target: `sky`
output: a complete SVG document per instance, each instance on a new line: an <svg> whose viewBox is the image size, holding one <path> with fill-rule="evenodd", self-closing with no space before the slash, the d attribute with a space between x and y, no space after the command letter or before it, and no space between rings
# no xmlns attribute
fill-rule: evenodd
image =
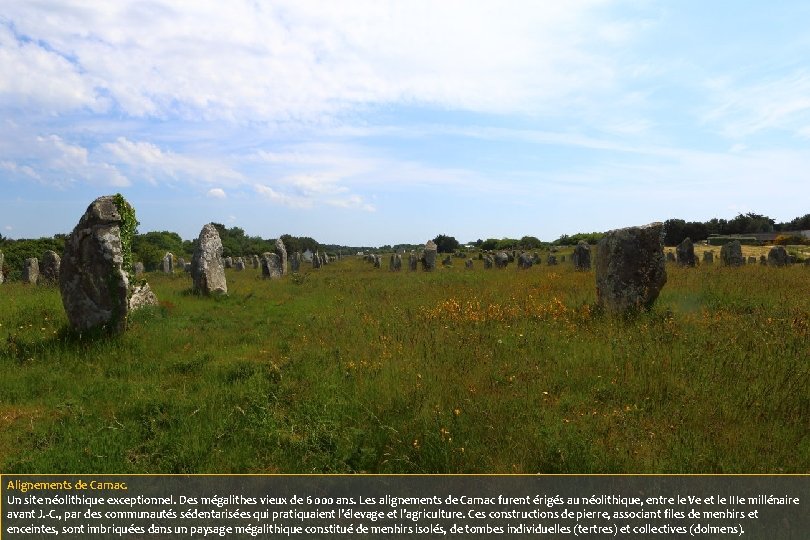
<svg viewBox="0 0 810 540"><path fill-rule="evenodd" d="M810 210L810 2L604 0L528 1L248 1L244 0L138 1L5 0L0 15L0 234L9 238L32 238L70 232L92 200L102 195L122 193L136 209L140 232L171 230L193 240L208 221L241 227L251 237L309 236L325 244L375 246L422 242L444 233L466 243L477 239L533 236L549 242L564 234L607 230L675 218L699 222L753 211L786 222Z"/></svg>

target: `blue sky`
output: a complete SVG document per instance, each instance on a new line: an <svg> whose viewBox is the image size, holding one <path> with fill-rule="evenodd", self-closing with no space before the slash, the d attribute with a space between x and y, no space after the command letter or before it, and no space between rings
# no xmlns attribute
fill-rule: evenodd
<svg viewBox="0 0 810 540"><path fill-rule="evenodd" d="M565 2L387 1L350 2L150 1L87 2L24 0L4 2L0 25L0 233L12 239L69 232L95 197L121 191L136 208L141 231L171 230L190 240L210 220L243 228L248 234L273 238L285 233L348 246L421 242L443 233L463 241L532 235L550 241L565 233L600 231L673 218L701 221L753 211L783 222L810 212L810 4L803 2L569 0Z"/></svg>

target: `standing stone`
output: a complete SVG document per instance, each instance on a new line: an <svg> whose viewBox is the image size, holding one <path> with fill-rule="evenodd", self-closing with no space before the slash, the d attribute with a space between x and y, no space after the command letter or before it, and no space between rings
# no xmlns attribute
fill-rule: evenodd
<svg viewBox="0 0 810 540"><path fill-rule="evenodd" d="M465 268L468 269L473 269L473 260L472 258L468 258L465 263Z"/></svg>
<svg viewBox="0 0 810 540"><path fill-rule="evenodd" d="M33 284L35 285L39 280L39 266L37 258L29 258L25 259L23 269L23 283Z"/></svg>
<svg viewBox="0 0 810 540"><path fill-rule="evenodd" d="M192 257L191 272L193 282L192 291L206 295L215 294L227 294L227 284L221 255L223 248L221 239L216 228L211 222L202 227L198 238L198 242Z"/></svg>
<svg viewBox="0 0 810 540"><path fill-rule="evenodd" d="M509 261L509 256L507 252L499 251L494 256L494 264L496 268L507 268Z"/></svg>
<svg viewBox="0 0 810 540"><path fill-rule="evenodd" d="M741 266L745 264L745 261L742 255L741 245L739 241L735 240L721 246L720 257L721 263L725 266Z"/></svg>
<svg viewBox="0 0 810 540"><path fill-rule="evenodd" d="M418 267L418 259L417 255L413 252L412 251L409 255L409 259L408 266L409 271L416 271Z"/></svg>
<svg viewBox="0 0 810 540"><path fill-rule="evenodd" d="M0 251L0 283L1 285L4 281L3 265L4 263L4 255L2 251Z"/></svg>
<svg viewBox="0 0 810 540"><path fill-rule="evenodd" d="M290 271L294 273L299 273L302 258L301 257L301 253L297 250L290 259Z"/></svg>
<svg viewBox="0 0 810 540"><path fill-rule="evenodd" d="M60 287L62 300L69 322L74 329L83 330L109 325L110 330L119 331L125 330L129 307L129 278L123 266L126 255L121 240L121 226L124 222L115 203L115 196L103 196L92 202L66 241L60 268Z"/></svg>
<svg viewBox="0 0 810 540"><path fill-rule="evenodd" d="M707 251L703 252L703 263L706 264L713 264L714 256L714 252L712 251Z"/></svg>
<svg viewBox="0 0 810 540"><path fill-rule="evenodd" d="M319 269L321 266L321 262L320 258L317 253L318 252L316 252L312 254L311 260L313 269Z"/></svg>
<svg viewBox="0 0 810 540"><path fill-rule="evenodd" d="M578 271L589 271L591 268L591 260L590 247L588 243L581 240L574 249L572 258L574 269Z"/></svg>
<svg viewBox="0 0 810 540"><path fill-rule="evenodd" d="M756 264L757 262L757 261L756 257L752 256L749 256L747 260L747 263L750 264Z"/></svg>
<svg viewBox="0 0 810 540"><path fill-rule="evenodd" d="M531 268L533 264L533 260L529 255L525 253L521 253L518 257L518 269L527 269Z"/></svg>
<svg viewBox="0 0 810 540"><path fill-rule="evenodd" d="M144 267L143 263L139 261L139 262L134 263L133 268L134 277L135 276L137 277L143 274L145 270Z"/></svg>
<svg viewBox="0 0 810 540"><path fill-rule="evenodd" d="M254 254L252 257L252 264L254 269L259 269L260 265L260 260L259 256Z"/></svg>
<svg viewBox="0 0 810 540"><path fill-rule="evenodd" d="M768 265L768 258L764 255L760 255L759 260L759 264L762 265Z"/></svg>
<svg viewBox="0 0 810 540"><path fill-rule="evenodd" d="M676 248L676 261L678 266L687 267L696 267L696 260L693 243L689 237L686 237Z"/></svg>
<svg viewBox="0 0 810 540"><path fill-rule="evenodd" d="M288 255L284 244L280 237L275 242L275 248L274 252L279 258L281 275L288 275Z"/></svg>
<svg viewBox="0 0 810 540"><path fill-rule="evenodd" d="M144 283L137 285L132 289L128 304L130 312L148 306L159 305L158 299L150 287L148 283L144 282Z"/></svg>
<svg viewBox="0 0 810 540"><path fill-rule="evenodd" d="M537 253L533 253L531 259L533 264L541 265L541 258L539 254Z"/></svg>
<svg viewBox="0 0 810 540"><path fill-rule="evenodd" d="M233 261L232 257L228 256L229 257L225 257L223 261L223 265L225 269L231 269L233 266Z"/></svg>
<svg viewBox="0 0 810 540"><path fill-rule="evenodd" d="M596 258L596 284L598 301L607 311L619 313L637 309L647 309L651 307L667 280L663 247L663 224L659 222L644 226L621 229L608 232L598 243Z"/></svg>
<svg viewBox="0 0 810 540"><path fill-rule="evenodd" d="M244 259L242 257L238 257L235 262L235 267L236 271L244 271L246 266L245 265Z"/></svg>
<svg viewBox="0 0 810 540"><path fill-rule="evenodd" d="M547 265L552 266L558 265L557 264L557 260L555 255L552 255L550 254L547 259Z"/></svg>
<svg viewBox="0 0 810 540"><path fill-rule="evenodd" d="M452 265L452 260L450 255L449 255L444 259L442 261L442 265L445 267L451 267Z"/></svg>
<svg viewBox="0 0 810 540"><path fill-rule="evenodd" d="M494 264L494 260L492 256L488 254L483 258L484 268L487 269L492 269Z"/></svg>
<svg viewBox="0 0 810 540"><path fill-rule="evenodd" d="M184 258L183 257L179 257L177 260L177 267L181 269L184 269L186 264L186 262Z"/></svg>
<svg viewBox="0 0 810 540"><path fill-rule="evenodd" d="M778 245L780 246L774 246L769 250L767 258L767 264L770 266L781 267L786 266L790 264L790 258L784 246Z"/></svg>
<svg viewBox="0 0 810 540"><path fill-rule="evenodd" d="M61 262L61 257L55 252L51 250L47 250L43 255L41 267L41 281L48 284L55 285L59 283L59 270Z"/></svg>
<svg viewBox="0 0 810 540"><path fill-rule="evenodd" d="M667 251L666 254L666 261L669 262L676 262L676 257L674 253L670 251Z"/></svg>
<svg viewBox="0 0 810 540"><path fill-rule="evenodd" d="M162 261L162 267L163 273L169 274L173 274L174 268L174 256L169 252L167 252L164 257Z"/></svg>
<svg viewBox="0 0 810 540"><path fill-rule="evenodd" d="M422 265L424 271L432 271L436 268L437 248L436 244L430 239L425 245L424 252L422 256Z"/></svg>
<svg viewBox="0 0 810 540"><path fill-rule="evenodd" d="M283 276L280 257L276 253L270 252L265 252L262 256L261 263L262 271L262 275L264 278L275 279L279 279Z"/></svg>
<svg viewBox="0 0 810 540"><path fill-rule="evenodd" d="M400 272L402 265L402 259L401 254L397 253L391 255L389 263L389 271Z"/></svg>

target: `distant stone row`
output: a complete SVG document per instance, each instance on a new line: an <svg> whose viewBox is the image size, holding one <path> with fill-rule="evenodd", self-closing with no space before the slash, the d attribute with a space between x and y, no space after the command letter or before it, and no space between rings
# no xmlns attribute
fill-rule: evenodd
<svg viewBox="0 0 810 540"><path fill-rule="evenodd" d="M796 262L795 257L791 256L783 246L773 246L769 251L767 257L763 254L758 258L751 256L745 258L742 253L742 247L739 241L735 240L721 246L720 255L720 263L726 266L742 266L746 264L757 264L779 267L784 267ZM667 252L667 262L676 262L679 266L694 267L698 264L694 250L694 246L690 238L686 238L681 244L676 247L675 253ZM714 251L704 251L703 256L703 264L712 264L714 260Z"/></svg>

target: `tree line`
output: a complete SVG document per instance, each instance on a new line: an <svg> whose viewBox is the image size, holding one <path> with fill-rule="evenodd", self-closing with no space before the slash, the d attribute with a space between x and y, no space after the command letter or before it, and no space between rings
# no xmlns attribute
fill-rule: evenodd
<svg viewBox="0 0 810 540"><path fill-rule="evenodd" d="M729 220L714 218L705 222L690 222L680 219L670 219L664 222L665 236L664 243L668 246L675 246L681 243L687 237L694 241L702 241L713 235L741 235L759 233L773 233L810 230L810 213L787 222L778 223L770 217L754 213L741 213Z"/></svg>
<svg viewBox="0 0 810 540"><path fill-rule="evenodd" d="M810 213L781 224L765 215L753 213L741 213L729 220L714 218L706 222L686 221L682 219L669 219L665 221L665 245L670 246L679 245L687 236L693 241L704 241L711 235L739 235L768 232L784 232L810 230ZM142 234L136 234L133 240L133 260L142 262L147 270L153 270L158 268L166 251L190 260L198 240L184 240L176 233L168 231L152 231ZM58 234L50 238L11 240L0 235L0 251L4 254L3 275L12 280L20 279L24 260L28 258L41 258L45 251L50 250L62 255L66 235ZM582 240L595 245L605 234L600 232L570 234L565 234L551 242L544 242L533 236L524 236L519 239L509 238L478 240L469 243L475 248L485 250L520 250L547 249L553 246L573 245ZM275 239L264 239L258 236L249 236L239 227L226 227L222 224L214 223L223 244L223 257L232 257L263 253L274 250ZM387 245L376 248L333 245L322 245L312 238L284 234L280 236L288 253L321 250L333 254L353 254L359 251L397 251L403 249L407 251L422 249L423 244L400 244L393 246ZM452 253L462 249L460 242L452 236L440 234L433 239L440 253ZM797 237L786 237L798 243L802 240Z"/></svg>

